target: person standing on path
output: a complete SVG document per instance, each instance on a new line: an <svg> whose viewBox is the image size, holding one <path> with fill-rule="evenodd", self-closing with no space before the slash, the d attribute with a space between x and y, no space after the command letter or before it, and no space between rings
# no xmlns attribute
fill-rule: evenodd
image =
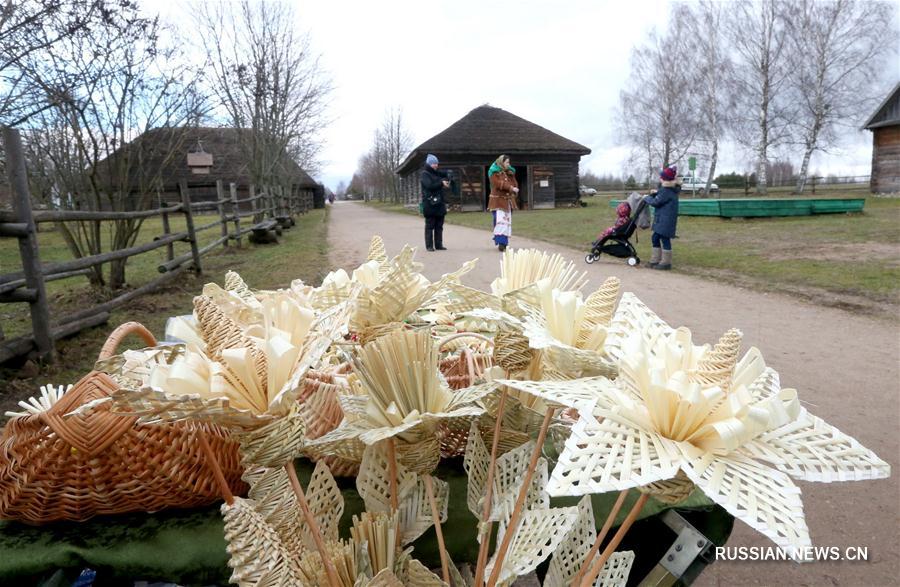
<svg viewBox="0 0 900 587"><path fill-rule="evenodd" d="M672 252L671 238L675 238L679 203L680 183L677 179L677 169L674 165L664 169L660 172L661 186L657 193L646 197L646 202L655 209L652 227L652 252L649 265L651 269L666 270L671 270Z"/></svg>
<svg viewBox="0 0 900 587"><path fill-rule="evenodd" d="M491 189L488 204L488 209L493 215L493 240L502 253L508 247L511 234L511 223L512 211L518 209L517 198L519 190L515 176L515 168L510 165L509 157L501 154L490 167L488 173Z"/></svg>
<svg viewBox="0 0 900 587"><path fill-rule="evenodd" d="M426 158L426 163L421 175L422 199L422 212L425 218L425 240L426 250L432 252L436 250L447 250L443 245L443 226L447 209L444 197L443 190L450 185L447 172L438 169L439 162L437 157L429 153Z"/></svg>

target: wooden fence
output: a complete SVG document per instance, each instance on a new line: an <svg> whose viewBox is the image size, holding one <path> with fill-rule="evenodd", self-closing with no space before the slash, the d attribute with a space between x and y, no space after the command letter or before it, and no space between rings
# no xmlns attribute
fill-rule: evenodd
<svg viewBox="0 0 900 587"><path fill-rule="evenodd" d="M6 340L0 327L0 363L33 352L40 360L52 360L55 352L54 341L106 322L113 309L171 282L188 269L202 273L201 257L218 247L241 246L243 239L293 226L295 214L304 214L313 207L313 197L308 192L290 193L279 187L257 188L251 184L248 197L239 200L236 184L230 183L227 190L222 181L216 181L217 199L213 201L192 202L186 182L180 185L181 202L174 205L163 204L157 209L120 212L112 211L33 210L20 136L16 129L3 128L3 134L7 171L12 192L13 211L0 211L0 237L18 238L22 271L0 275L0 303L29 303L32 333ZM157 217L162 219L163 234L148 243L62 262L44 264L40 260L37 224L73 221L103 221ZM87 275L95 268L112 261L139 255L166 246L166 261L157 266L161 276L150 282L97 305L57 318L50 318L45 282ZM201 248L198 244L198 234L219 227L221 236ZM174 233L170 230L170 217L175 214L183 214L186 230ZM197 213L217 213L218 219L197 227L194 222ZM190 252L175 258L174 245L177 241L190 244Z"/></svg>

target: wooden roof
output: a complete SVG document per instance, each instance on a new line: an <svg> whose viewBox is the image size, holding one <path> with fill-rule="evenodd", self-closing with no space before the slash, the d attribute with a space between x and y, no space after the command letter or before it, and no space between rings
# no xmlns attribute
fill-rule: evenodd
<svg viewBox="0 0 900 587"><path fill-rule="evenodd" d="M898 83L879 106L862 128L870 130L881 127L887 126L900 125L900 83Z"/></svg>
<svg viewBox="0 0 900 587"><path fill-rule="evenodd" d="M169 127L152 129L144 133L98 164L101 173L110 160L122 156L128 157L135 170L129 174L133 190L148 185L153 178L159 176L164 190L175 189L181 180L186 180L189 186L200 186L215 185L216 180L222 180L226 185L231 182L244 186L252 183L247 164L247 158L243 155L238 133L248 133L247 129L203 127ZM203 150L213 155L213 164L208 174L194 174L187 164L187 154L198 150L198 144L202 144ZM292 179L292 185L311 188L319 184L290 158L285 157L285 174Z"/></svg>
<svg viewBox="0 0 900 587"><path fill-rule="evenodd" d="M439 157L450 154L512 154L549 154L586 155L592 152L589 148L502 109L482 104L444 130L413 149L397 169L397 173L404 173L423 164L426 155L431 152Z"/></svg>

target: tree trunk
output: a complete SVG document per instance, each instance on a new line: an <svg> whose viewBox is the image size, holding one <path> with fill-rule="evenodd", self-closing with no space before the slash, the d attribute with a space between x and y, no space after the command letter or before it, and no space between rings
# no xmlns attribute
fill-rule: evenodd
<svg viewBox="0 0 900 587"><path fill-rule="evenodd" d="M110 262L109 285L110 289L115 290L120 289L126 285L125 276L126 265L128 258L123 258L121 259L116 259Z"/></svg>
<svg viewBox="0 0 900 587"><path fill-rule="evenodd" d="M710 187L713 181L715 173L717 163L718 145L718 138L716 137L713 141L712 148L712 152L710 161L710 165L708 173L708 177L704 192L707 196L710 192Z"/></svg>
<svg viewBox="0 0 900 587"><path fill-rule="evenodd" d="M808 144L807 143L799 175L796 190L797 194L802 194L806 184L808 168L812 153L814 149L814 145Z"/></svg>

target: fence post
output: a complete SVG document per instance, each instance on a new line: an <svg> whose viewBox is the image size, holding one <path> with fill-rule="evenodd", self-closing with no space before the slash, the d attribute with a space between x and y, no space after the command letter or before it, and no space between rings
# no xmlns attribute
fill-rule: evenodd
<svg viewBox="0 0 900 587"><path fill-rule="evenodd" d="M196 232L194 226L192 208L186 180L182 180L179 184L181 194L181 198L183 206L191 250L195 271L198 275L202 273L199 251Z"/></svg>
<svg viewBox="0 0 900 587"><path fill-rule="evenodd" d="M749 177L750 176L746 175L744 177L745 181L744 190L744 196L747 197L749 196Z"/></svg>
<svg viewBox="0 0 900 587"><path fill-rule="evenodd" d="M222 180L216 180L217 208L221 221L221 235L223 238L223 248L228 248L229 244L229 237L227 219L224 206L226 201L224 194L223 184Z"/></svg>
<svg viewBox="0 0 900 587"><path fill-rule="evenodd" d="M18 237L18 243L26 284L31 294L29 302L33 336L38 355L41 360L53 360L55 352L54 342L51 334L49 310L36 235L36 226L33 219L27 173L20 135L18 130L3 126L2 132L8 177L12 191L13 205L18 223L27 224L27 235Z"/></svg>
<svg viewBox="0 0 900 587"><path fill-rule="evenodd" d="M232 213L234 221L235 238L237 242L237 247L242 248L241 238L240 217L240 208L237 196L237 188L236 184L232 182L229 187L232 206Z"/></svg>
<svg viewBox="0 0 900 587"><path fill-rule="evenodd" d="M816 176L813 175L811 178L811 185L812 193L813 195L817 192L815 192L816 182Z"/></svg>
<svg viewBox="0 0 900 587"><path fill-rule="evenodd" d="M163 211L161 214L164 236L169 236L171 232L169 220L169 212ZM172 261L174 258L174 243L170 243L166 245L166 253L167 261ZM168 207L167 202L160 202L160 208L164 210Z"/></svg>
<svg viewBox="0 0 900 587"><path fill-rule="evenodd" d="M249 194L253 216L252 217L252 222L255 224L261 220L258 218L257 207L257 199L255 185L251 184L249 187Z"/></svg>

